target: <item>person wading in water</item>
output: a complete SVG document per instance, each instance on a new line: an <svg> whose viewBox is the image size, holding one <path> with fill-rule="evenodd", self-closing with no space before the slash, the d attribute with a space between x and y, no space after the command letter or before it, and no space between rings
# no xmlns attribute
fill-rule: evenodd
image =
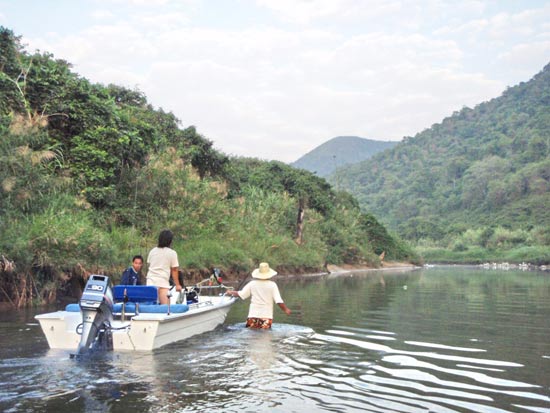
<svg viewBox="0 0 550 413"><path fill-rule="evenodd" d="M259 268L255 269L251 274L254 279L250 282L240 291L228 291L227 294L244 300L251 297L251 301L247 320L246 327L251 328L270 329L273 321L273 303L276 303L287 315L291 315L291 310L286 306L280 294L277 284L270 279L278 273L270 268L268 263L260 263Z"/></svg>

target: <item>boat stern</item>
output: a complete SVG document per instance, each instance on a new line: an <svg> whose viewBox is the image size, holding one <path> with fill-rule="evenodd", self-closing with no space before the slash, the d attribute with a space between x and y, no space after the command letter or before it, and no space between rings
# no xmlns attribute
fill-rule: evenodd
<svg viewBox="0 0 550 413"><path fill-rule="evenodd" d="M81 337L77 332L77 328L82 322L82 317L80 312L58 311L44 314L36 315L35 318L39 323L46 338L50 348L55 349L60 349L75 350L80 343Z"/></svg>

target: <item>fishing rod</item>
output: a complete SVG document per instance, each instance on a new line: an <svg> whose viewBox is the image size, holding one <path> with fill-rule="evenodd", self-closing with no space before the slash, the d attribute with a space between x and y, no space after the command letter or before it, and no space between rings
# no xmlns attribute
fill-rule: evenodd
<svg viewBox="0 0 550 413"><path fill-rule="evenodd" d="M247 281L251 274L250 273L242 280L241 281L238 286L237 286L235 290L238 291L240 291L241 287L243 287L245 283L245 281Z"/></svg>
<svg viewBox="0 0 550 413"><path fill-rule="evenodd" d="M239 284L238 284L236 288L234 287L230 287L230 290L226 291L226 295L232 291L236 291L236 292L240 291L241 287L243 286L250 276L250 274L248 274L245 278L241 280Z"/></svg>

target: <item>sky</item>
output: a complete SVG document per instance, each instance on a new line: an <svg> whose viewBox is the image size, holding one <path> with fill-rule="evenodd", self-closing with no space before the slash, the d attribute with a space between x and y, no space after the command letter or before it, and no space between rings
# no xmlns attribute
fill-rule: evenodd
<svg viewBox="0 0 550 413"><path fill-rule="evenodd" d="M39 49L71 63L75 72L93 82L105 84L113 83L143 92L152 105L174 113L184 127L192 125L219 150L230 155L291 162L335 136L358 136L371 139L397 141L420 132L466 106L471 107L500 95L506 88L528 80L550 63L550 1L524 0L212 0L0 0L0 24L20 36L29 54Z"/></svg>

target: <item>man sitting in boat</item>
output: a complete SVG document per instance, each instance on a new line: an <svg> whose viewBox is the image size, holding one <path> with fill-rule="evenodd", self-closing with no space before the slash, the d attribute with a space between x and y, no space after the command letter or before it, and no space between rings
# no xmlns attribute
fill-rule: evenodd
<svg viewBox="0 0 550 413"><path fill-rule="evenodd" d="M178 275L179 263L176 251L170 248L173 240L173 233L167 229L160 232L158 240L158 245L149 252L147 260L148 265L147 280L147 285L157 286L158 290L159 304L169 304L169 299L168 294L170 287L170 275L172 278L177 292L182 290Z"/></svg>
<svg viewBox="0 0 550 413"><path fill-rule="evenodd" d="M122 275L120 285L141 285L141 270L143 266L143 257L140 255L135 255L132 259L132 265L125 270Z"/></svg>
<svg viewBox="0 0 550 413"><path fill-rule="evenodd" d="M287 315L291 315L291 310L286 306L280 294L277 284L270 279L278 273L270 268L268 263L260 263L259 268L255 269L252 273L254 280L249 283L240 291L228 291L227 294L244 299L251 297L251 301L247 320L246 327L251 328L269 329L272 325L273 317L273 303L275 302Z"/></svg>

